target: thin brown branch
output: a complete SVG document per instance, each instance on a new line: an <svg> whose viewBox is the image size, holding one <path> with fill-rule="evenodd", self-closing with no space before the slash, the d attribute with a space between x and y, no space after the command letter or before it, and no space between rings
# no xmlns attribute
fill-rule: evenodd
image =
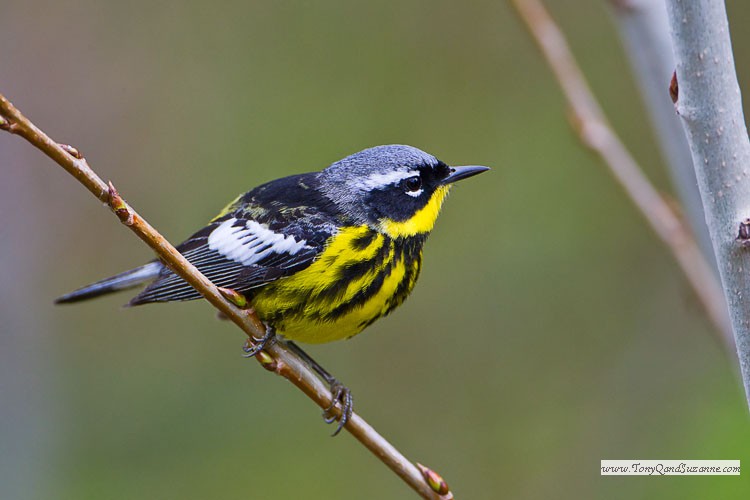
<svg viewBox="0 0 750 500"><path fill-rule="evenodd" d="M596 100L575 60L563 34L539 0L511 0L543 54L561 87L571 109L573 126L581 141L601 158L657 235L669 248L716 329L716 334L728 352L734 352L733 336L721 287L712 269L703 256L689 230L664 197L655 189L632 156L609 125L601 108Z"/></svg>
<svg viewBox="0 0 750 500"><path fill-rule="evenodd" d="M21 136L52 159L74 177L101 201L107 204L120 220L150 247L168 267L185 280L198 291L225 316L236 324L247 336L250 343L264 335L265 328L252 309L238 307L225 298L220 289L215 286L186 259L158 232L124 201L111 183L107 184L93 171L78 150L73 147L56 143L24 116L0 93L0 129ZM436 483L437 474L423 466L418 467L408 460L361 417L354 412L344 428L421 496L430 499L451 499L452 495L442 479ZM265 348L257 358L263 367L287 379L324 410L330 406L332 398L330 390L300 358L280 342ZM338 404L334 410L340 418L341 409Z"/></svg>

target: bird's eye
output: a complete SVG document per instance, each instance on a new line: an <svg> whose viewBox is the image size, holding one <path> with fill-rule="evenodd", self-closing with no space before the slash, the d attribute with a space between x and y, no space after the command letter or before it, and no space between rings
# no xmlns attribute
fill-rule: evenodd
<svg viewBox="0 0 750 500"><path fill-rule="evenodd" d="M422 181L420 176L415 176L409 178L405 180L405 186L408 192L416 192L420 190L422 186Z"/></svg>

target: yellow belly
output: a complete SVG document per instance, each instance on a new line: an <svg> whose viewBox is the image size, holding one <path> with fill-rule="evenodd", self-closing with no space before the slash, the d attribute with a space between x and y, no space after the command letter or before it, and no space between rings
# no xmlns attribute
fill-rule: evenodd
<svg viewBox="0 0 750 500"><path fill-rule="evenodd" d="M344 228L328 242L326 249L308 268L264 286L252 295L253 304L260 318L274 327L278 333L292 340L310 343L322 343L351 337L400 304L412 289L418 276L421 258L421 240L417 245L405 246L365 226Z"/></svg>

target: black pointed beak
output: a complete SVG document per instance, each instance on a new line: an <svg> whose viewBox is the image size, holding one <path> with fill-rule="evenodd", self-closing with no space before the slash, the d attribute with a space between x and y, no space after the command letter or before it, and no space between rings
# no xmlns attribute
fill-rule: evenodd
<svg viewBox="0 0 750 500"><path fill-rule="evenodd" d="M486 171L490 170L489 167L481 166L475 166L460 166L450 167L450 174L441 182L444 184L449 184L478 174Z"/></svg>

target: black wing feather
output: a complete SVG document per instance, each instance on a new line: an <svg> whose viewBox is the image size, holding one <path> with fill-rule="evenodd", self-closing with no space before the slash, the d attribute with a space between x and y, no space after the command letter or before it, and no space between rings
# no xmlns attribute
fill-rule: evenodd
<svg viewBox="0 0 750 500"><path fill-rule="evenodd" d="M182 254L217 286L230 288L243 293L299 271L309 266L320 253L341 222L332 203L318 191L318 182L316 174L304 174L276 180L260 186L240 197L225 214L217 218L177 247ZM273 251L248 266L230 259L219 251L209 247L209 238L214 231L231 219L236 220L230 225L238 230L244 229L249 221L257 222L277 234L305 241L306 245L294 253ZM157 279L132 300L128 305L135 305L152 302L193 300L201 297L199 293L181 278L165 267ZM271 246L255 237L251 237L242 243L244 251L258 253Z"/></svg>

